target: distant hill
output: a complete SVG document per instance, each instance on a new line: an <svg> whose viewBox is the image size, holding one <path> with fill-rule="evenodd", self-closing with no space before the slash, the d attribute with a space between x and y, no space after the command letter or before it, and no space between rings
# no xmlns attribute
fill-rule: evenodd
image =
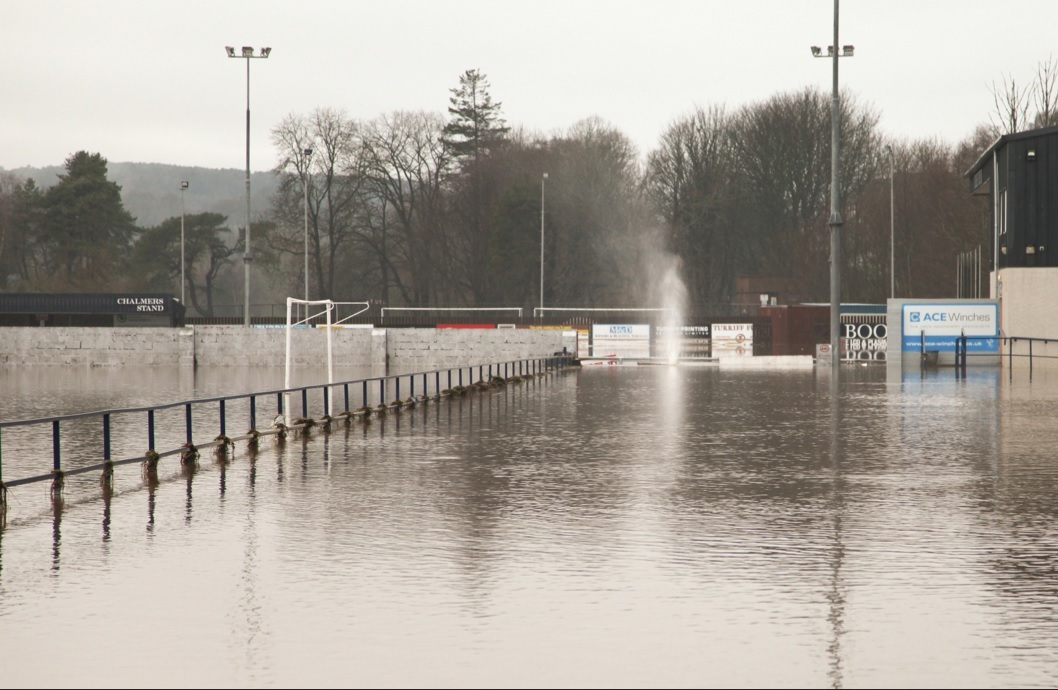
<svg viewBox="0 0 1058 690"><path fill-rule="evenodd" d="M189 188L183 193L186 214L206 212L220 213L227 216L230 227L244 227L246 213L245 170L186 167L155 163L116 163L108 161L108 178L120 186L125 207L134 216L139 227L145 228L157 225L169 217L178 217L181 213L180 181L189 181ZM277 178L270 173L251 173L252 214L256 218L270 207L271 198L279 186ZM34 180L40 188L51 187L66 170L62 165L39 168L26 167L0 171Z"/></svg>

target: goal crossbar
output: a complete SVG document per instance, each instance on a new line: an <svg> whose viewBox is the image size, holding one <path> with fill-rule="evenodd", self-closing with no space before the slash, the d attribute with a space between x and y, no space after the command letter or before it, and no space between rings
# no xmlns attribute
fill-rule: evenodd
<svg viewBox="0 0 1058 690"><path fill-rule="evenodd" d="M580 308L558 307L534 307L534 317L541 316L546 312L636 312L640 313L647 312L672 312L677 310L671 307L651 308L610 308L596 307Z"/></svg>
<svg viewBox="0 0 1058 690"><path fill-rule="evenodd" d="M451 307L444 308L440 307L383 307L380 311L380 320L384 320L387 311L429 312L516 312L520 318L523 314L523 309L520 307Z"/></svg>

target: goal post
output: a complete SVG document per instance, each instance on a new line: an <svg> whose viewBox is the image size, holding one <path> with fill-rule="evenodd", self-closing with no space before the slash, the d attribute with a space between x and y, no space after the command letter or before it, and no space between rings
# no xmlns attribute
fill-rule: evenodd
<svg viewBox="0 0 1058 690"><path fill-rule="evenodd" d="M285 344L285 379L284 388L289 390L291 386L291 364L292 330L296 327L306 327L311 325L311 321L322 316L326 316L327 362L327 380L329 385L334 383L333 370L333 328L367 311L370 307L370 302L337 302L330 300L307 300L287 297ZM349 315L337 320L334 319L339 305L362 307ZM290 402L289 393L284 393L284 410L289 422L290 414ZM328 409L333 415L333 390L328 386L327 392ZM300 316L300 306L305 306L305 317ZM298 316L294 316L295 306L298 306Z"/></svg>

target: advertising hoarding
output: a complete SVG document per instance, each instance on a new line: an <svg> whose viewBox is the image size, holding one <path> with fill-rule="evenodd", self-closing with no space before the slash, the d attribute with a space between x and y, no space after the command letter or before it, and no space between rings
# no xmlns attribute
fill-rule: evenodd
<svg viewBox="0 0 1058 690"><path fill-rule="evenodd" d="M902 351L917 351L923 348L930 350L955 352L957 337L967 336L967 352L998 352L999 317L997 303L940 303L906 303L902 307Z"/></svg>

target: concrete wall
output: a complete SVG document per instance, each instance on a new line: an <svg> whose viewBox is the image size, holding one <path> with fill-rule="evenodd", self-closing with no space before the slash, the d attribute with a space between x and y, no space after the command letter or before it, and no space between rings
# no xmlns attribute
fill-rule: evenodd
<svg viewBox="0 0 1058 690"><path fill-rule="evenodd" d="M243 326L192 326L184 328L0 328L0 366L145 366L285 366L288 331L284 328L247 328ZM574 331L515 329L402 329L332 328L331 348L334 364L411 371L548 356L566 347L573 354L577 345ZM296 328L289 332L292 365L321 365L327 362L327 332L323 329Z"/></svg>
<svg viewBox="0 0 1058 690"><path fill-rule="evenodd" d="M999 302L1001 336L1005 337L1054 339L1058 342L1058 268L1031 267L1027 268L1004 268L999 271L998 283L993 279L995 294ZM1032 342L1032 367L1058 368L1058 343ZM1002 345L1003 364L1012 363L1014 367L1029 366L1029 341L1022 340ZM1008 358L1012 350L1014 357Z"/></svg>
<svg viewBox="0 0 1058 690"><path fill-rule="evenodd" d="M95 366L119 366L127 364L146 365L177 365L192 366L194 362L194 333L193 329L159 328L75 328L11 327L0 329L0 365L7 366L40 365L68 366L72 365Z"/></svg>

